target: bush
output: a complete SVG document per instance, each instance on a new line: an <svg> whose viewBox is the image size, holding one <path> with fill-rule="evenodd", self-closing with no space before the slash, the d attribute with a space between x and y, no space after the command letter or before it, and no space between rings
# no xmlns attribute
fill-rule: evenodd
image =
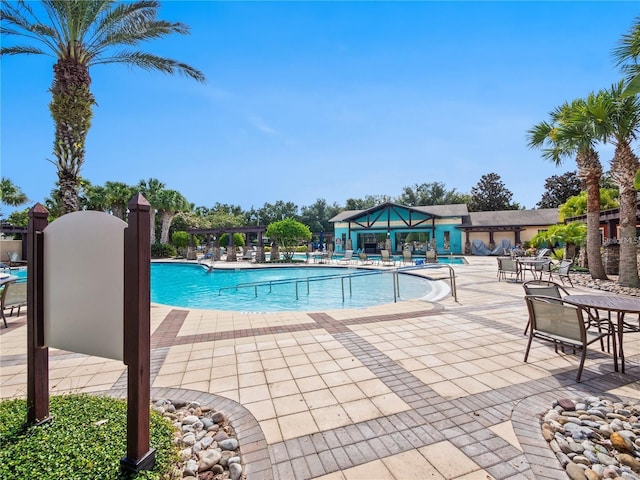
<svg viewBox="0 0 640 480"><path fill-rule="evenodd" d="M175 257L177 252L175 247L169 244L163 244L159 243L154 243L151 247L151 258L166 258Z"/></svg>
<svg viewBox="0 0 640 480"><path fill-rule="evenodd" d="M50 403L51 421L41 426L26 426L26 401L22 399L5 400L0 402L0 479L18 479L37 478L41 480L65 479L72 480L112 480L116 479L157 480L165 478L176 478L172 474L178 458L178 448L171 442L174 434L172 424L160 414L152 410L150 414L151 447L156 449L156 467L150 471L143 471L136 475L126 475L120 473L120 459L126 455L126 424L127 408L126 401L103 396L83 394L51 396Z"/></svg>

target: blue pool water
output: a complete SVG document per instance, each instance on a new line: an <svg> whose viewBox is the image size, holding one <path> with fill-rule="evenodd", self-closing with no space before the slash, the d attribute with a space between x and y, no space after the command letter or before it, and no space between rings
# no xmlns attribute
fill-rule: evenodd
<svg viewBox="0 0 640 480"><path fill-rule="evenodd" d="M333 267L274 267L259 269L217 269L210 273L200 265L173 263L152 263L151 268L151 302L179 307L254 312L297 311L315 311L348 308L361 308L394 302L393 274L387 272ZM400 274L397 300L405 300L423 297L431 290L430 281L413 275ZM257 282L272 282L271 286L267 285L233 288L240 284L250 284ZM308 279L328 276L339 277L320 281ZM296 300L296 282L280 282L288 279L298 279Z"/></svg>

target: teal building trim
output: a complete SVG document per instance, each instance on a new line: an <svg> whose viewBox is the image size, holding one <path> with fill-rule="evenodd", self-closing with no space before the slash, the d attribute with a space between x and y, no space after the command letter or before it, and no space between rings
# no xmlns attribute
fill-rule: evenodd
<svg viewBox="0 0 640 480"><path fill-rule="evenodd" d="M403 249L408 249L415 255L423 255L429 250L435 249L439 254L463 254L462 232L459 228L468 212L465 205L443 205L424 207L410 207L388 202L365 210L343 212L332 219L335 235L335 251L339 253L349 249L375 254L385 249L395 254L401 253Z"/></svg>

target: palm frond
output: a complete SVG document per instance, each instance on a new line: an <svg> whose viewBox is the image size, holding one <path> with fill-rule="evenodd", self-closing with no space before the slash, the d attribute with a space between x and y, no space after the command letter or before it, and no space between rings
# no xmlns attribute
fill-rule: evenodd
<svg viewBox="0 0 640 480"><path fill-rule="evenodd" d="M639 73L629 81L622 93L622 97L632 96L636 95L640 93L640 73Z"/></svg>
<svg viewBox="0 0 640 480"><path fill-rule="evenodd" d="M20 46L0 47L0 56L9 55L27 54L30 55L45 55L52 56L52 54L48 52L42 50L36 47L26 45L24 46Z"/></svg>
<svg viewBox="0 0 640 480"><path fill-rule="evenodd" d="M203 73L196 69L184 63L171 59L142 52L120 52L115 55L110 57L103 57L98 59L93 62L94 65L103 64L120 63L138 67L150 71L156 70L164 73L173 74L178 73L194 79L200 82L205 82L205 77Z"/></svg>
<svg viewBox="0 0 640 480"><path fill-rule="evenodd" d="M640 55L640 17L636 17L632 26L628 32L622 36L618 44L613 51L613 56L618 67L628 62L638 63L637 62Z"/></svg>

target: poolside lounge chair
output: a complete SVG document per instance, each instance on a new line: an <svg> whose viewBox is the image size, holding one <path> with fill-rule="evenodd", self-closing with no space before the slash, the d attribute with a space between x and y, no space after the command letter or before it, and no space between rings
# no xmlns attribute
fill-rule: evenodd
<svg viewBox="0 0 640 480"><path fill-rule="evenodd" d="M406 264L413 265L414 262L413 261L412 253L410 250L406 249L402 251L403 257L402 263L406 265Z"/></svg>
<svg viewBox="0 0 640 480"><path fill-rule="evenodd" d="M529 311L530 333L524 359L526 364L533 338L553 342L556 353L558 344L570 346L574 348L582 349L581 357L576 379L579 383L586 357L587 346L597 341L601 341L606 337L613 342L613 356L615 371L618 371L616 336L613 324L609 319L596 320L588 311L568 301L552 297L529 295L524 297ZM592 325L597 325L598 331L589 330ZM602 331L602 326L606 326L606 330Z"/></svg>
<svg viewBox="0 0 640 480"><path fill-rule="evenodd" d="M353 255L354 251L352 250L345 250L345 252L342 258L340 260L339 258L339 263L352 263L353 259Z"/></svg>
<svg viewBox="0 0 640 480"><path fill-rule="evenodd" d="M395 261L391 256L389 251L387 250L381 250L380 255L381 253L381 263L383 266L387 265L387 266L391 265L395 266Z"/></svg>
<svg viewBox="0 0 640 480"><path fill-rule="evenodd" d="M10 310L9 316L13 315L14 309L17 309L17 315L20 315L20 311L21 307L25 307L27 304L27 282L12 282L14 281L5 283L1 286L2 290L0 294L0 313L6 329L8 327L5 314L5 310Z"/></svg>
<svg viewBox="0 0 640 480"><path fill-rule="evenodd" d="M21 260L20 256L17 252L13 252L9 251L11 252L7 252L9 267L23 266L27 264L27 261L23 260Z"/></svg>
<svg viewBox="0 0 640 480"><path fill-rule="evenodd" d="M360 252L359 255L359 261L361 265L369 265L373 264L373 262L368 256L365 252Z"/></svg>

